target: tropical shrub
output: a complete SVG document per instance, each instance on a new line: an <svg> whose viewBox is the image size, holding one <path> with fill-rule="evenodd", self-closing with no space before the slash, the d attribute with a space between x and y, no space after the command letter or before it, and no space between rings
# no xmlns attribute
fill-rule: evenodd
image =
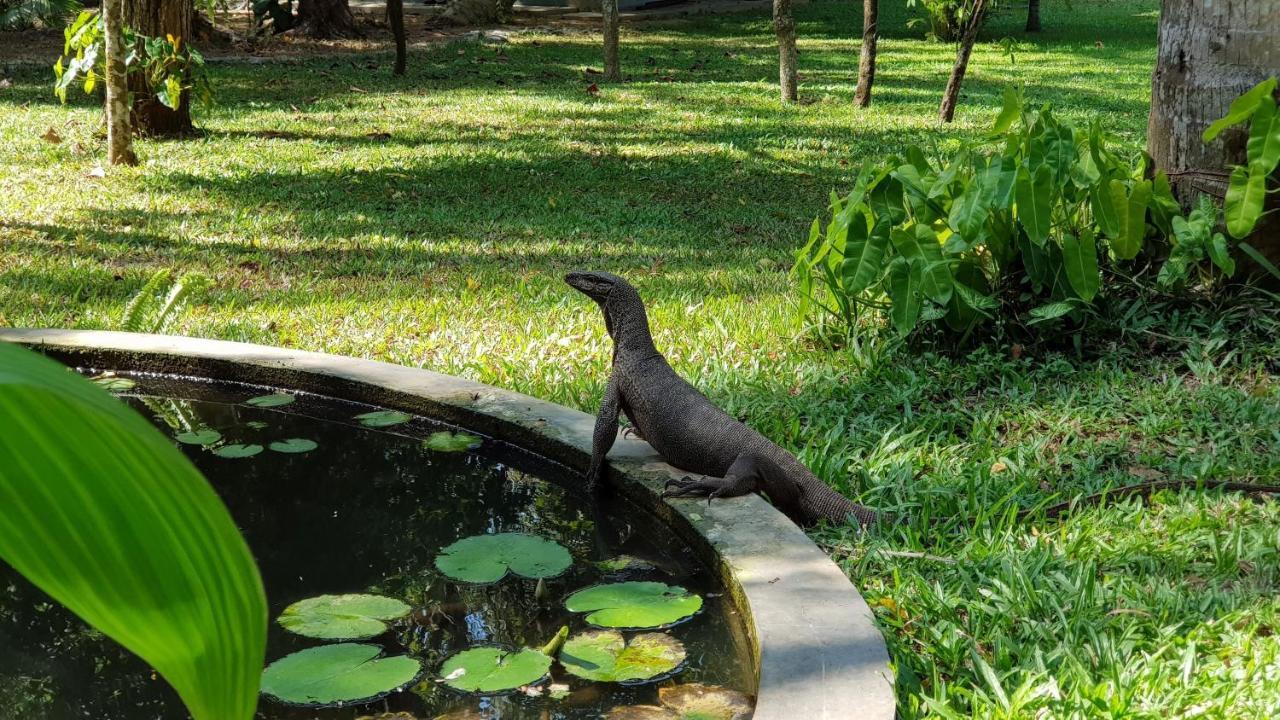
<svg viewBox="0 0 1280 720"><path fill-rule="evenodd" d="M1145 153L1122 154L1095 121L1086 130L1057 119L1050 107L1028 108L1020 89L1008 88L993 128L981 141L964 145L944 162L927 156L923 148L912 145L904 156L862 166L847 197L832 196L828 224L814 220L807 244L798 251L792 273L800 285L803 313L855 328L863 311L883 312L897 331L905 335L922 323L941 321L953 331L966 333L997 316L1030 326L1063 318L1082 319L1092 302L1105 292L1103 270L1138 257L1153 234L1170 242L1157 245L1168 256L1158 280L1166 288L1183 284L1191 275L1230 276L1236 271L1229 241L1218 231L1221 209L1205 198L1185 217L1163 172L1152 172ZM1257 174L1274 171L1280 136L1275 141L1250 141L1259 160L1233 172L1233 184L1244 187L1227 193L1227 225L1232 234L1252 227L1262 206L1252 200ZM1248 106L1267 124L1275 122L1274 103L1255 90ZM1232 105L1236 123L1247 118ZM1241 196L1251 204L1240 210Z"/></svg>
<svg viewBox="0 0 1280 720"><path fill-rule="evenodd" d="M0 342L0 416L6 420L0 440L0 557L44 592L154 667L177 691L195 720L249 720L254 714L264 656L267 618L263 587L251 554L220 498L189 461L138 413L110 396L107 391L53 361L14 345Z"/></svg>
<svg viewBox="0 0 1280 720"><path fill-rule="evenodd" d="M125 27L124 36L126 74L143 76L148 91L167 108L178 109L186 92L191 94L194 99L205 105L212 103L212 94L203 56L180 38L169 36L162 38L148 37ZM84 11L64 30L65 42L63 55L55 64L55 94L66 103L68 89L78 82L82 84L84 92L91 94L105 75L104 23L98 11Z"/></svg>
<svg viewBox="0 0 1280 720"><path fill-rule="evenodd" d="M81 10L83 4L78 0L0 0L0 30L23 30L38 26L55 27L63 23L67 17Z"/></svg>
<svg viewBox="0 0 1280 720"><path fill-rule="evenodd" d="M162 333L168 332L172 324L182 313L191 300L209 287L211 281L203 274L188 272L174 280L169 270L163 269L156 272L130 300L124 310L119 323L119 329L131 332Z"/></svg>

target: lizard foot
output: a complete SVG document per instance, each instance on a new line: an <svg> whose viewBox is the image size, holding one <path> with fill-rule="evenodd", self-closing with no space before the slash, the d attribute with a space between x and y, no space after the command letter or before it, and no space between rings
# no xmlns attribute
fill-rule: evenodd
<svg viewBox="0 0 1280 720"><path fill-rule="evenodd" d="M697 478L686 476L682 478L666 480L662 498L701 497L706 497L708 501L723 494L728 489L723 479L704 476Z"/></svg>
<svg viewBox="0 0 1280 720"><path fill-rule="evenodd" d="M622 429L621 433L623 438L633 437L641 440L645 439L638 429L632 426L629 426Z"/></svg>

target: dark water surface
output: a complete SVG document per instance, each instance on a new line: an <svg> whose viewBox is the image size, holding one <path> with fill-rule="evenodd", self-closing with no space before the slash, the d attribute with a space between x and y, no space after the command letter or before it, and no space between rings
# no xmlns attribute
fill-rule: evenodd
<svg viewBox="0 0 1280 720"><path fill-rule="evenodd" d="M667 631L684 643L689 659L681 672L664 683L703 682L753 692L741 627L714 576L667 530L633 509L610 507L594 511L588 498L574 490L581 478L550 462L489 438L474 452L444 453L424 449L422 439L436 430L457 430L423 418L385 429L364 428L351 418L376 408L310 395L275 410L243 405L269 388L132 374L138 385L121 396L168 435L204 426L221 432L226 443L267 444L289 438L311 438L319 447L305 454L263 453L244 459L221 458L198 446L179 445L219 492L252 548L265 582L272 620L266 661L322 643L285 633L273 620L289 603L319 594L369 592L401 598L415 607L414 614L376 641L390 654L410 654L423 661L427 679L407 691L362 707L315 710L286 707L263 697L257 718L278 720L345 720L395 711L400 718L511 718L544 720L597 717L616 704L656 703L658 684L627 686L581 681L553 665L553 682L567 684L572 692L562 700L517 694L483 698L460 693L433 682L439 664L450 654L480 644L541 647L565 623L574 633L587 628L580 617L565 613L561 601L567 594L605 579L590 562L626 553L654 562L660 569L621 578L661 580L708 596L701 614ZM188 717L173 691L141 661L91 629L0 562L0 720L152 720ZM536 582L511 577L491 586L460 585L439 575L432 562L441 547L473 534L506 531L533 533L565 545L576 560L568 573L547 582L550 600L535 599Z"/></svg>

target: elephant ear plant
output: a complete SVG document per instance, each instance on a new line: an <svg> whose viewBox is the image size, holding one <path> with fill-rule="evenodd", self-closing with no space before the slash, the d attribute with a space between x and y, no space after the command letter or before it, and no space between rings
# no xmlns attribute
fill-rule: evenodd
<svg viewBox="0 0 1280 720"><path fill-rule="evenodd" d="M13 345L0 343L0 485L0 557L50 596L154 667L177 691L195 720L249 720L254 715L264 657L267 616L263 587L254 560L230 516L211 486L173 445L130 408L52 360Z"/></svg>

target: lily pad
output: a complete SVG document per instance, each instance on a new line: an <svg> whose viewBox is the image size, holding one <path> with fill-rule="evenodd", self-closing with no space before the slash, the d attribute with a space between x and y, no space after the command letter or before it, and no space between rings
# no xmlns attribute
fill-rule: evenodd
<svg viewBox="0 0 1280 720"><path fill-rule="evenodd" d="M570 566L572 559L567 549L557 543L537 536L518 533L499 533L478 535L462 539L444 548L434 561L438 569L451 579L474 583L490 583L499 581L510 572L522 577L533 579L553 577L563 572Z"/></svg>
<svg viewBox="0 0 1280 720"><path fill-rule="evenodd" d="M423 446L430 450L441 452L459 452L478 447L481 443L481 438L465 433L454 433L446 431L434 432L423 442Z"/></svg>
<svg viewBox="0 0 1280 720"><path fill-rule="evenodd" d="M376 644L341 643L310 648L287 656L271 664L263 673L261 687L263 693L287 703L311 707L367 702L380 698L401 688L414 680L421 672L420 661L407 656L379 657L382 651Z"/></svg>
<svg viewBox="0 0 1280 720"><path fill-rule="evenodd" d="M245 401L248 405L261 408L278 407L293 403L297 399L293 395L285 393L275 393L267 395L258 396Z"/></svg>
<svg viewBox="0 0 1280 720"><path fill-rule="evenodd" d="M595 562L594 565L602 572L609 575L615 575L633 572L645 572L655 570L656 565L637 557L625 554L604 560Z"/></svg>
<svg viewBox="0 0 1280 720"><path fill-rule="evenodd" d="M702 598L682 588L657 582L623 582L593 586L574 593L565 600L565 607L572 612L586 612L586 621L594 626L625 629L665 627L689 618L702 608Z"/></svg>
<svg viewBox="0 0 1280 720"><path fill-rule="evenodd" d="M366 413L355 416L355 419L365 426L370 427L385 427L405 423L412 419L412 416L406 413L398 411L385 410Z"/></svg>
<svg viewBox="0 0 1280 720"><path fill-rule="evenodd" d="M254 429L264 429L268 427L268 423L261 421L257 420L253 420L245 423L247 427Z"/></svg>
<svg viewBox="0 0 1280 720"><path fill-rule="evenodd" d="M273 451L283 453L304 453L313 450L317 447L317 443L312 440L301 438L291 438L281 441L272 442L267 446Z"/></svg>
<svg viewBox="0 0 1280 720"><path fill-rule="evenodd" d="M105 375L91 379L99 386L111 392L121 392L129 390L136 386L136 382L132 379L110 375Z"/></svg>
<svg viewBox="0 0 1280 720"><path fill-rule="evenodd" d="M662 706L638 705L616 707L605 714L604 720L747 720L752 714L753 706L749 699L741 693L722 687L691 683L660 688L659 695Z"/></svg>
<svg viewBox="0 0 1280 720"><path fill-rule="evenodd" d="M210 429L202 429L176 434L175 438L179 443L198 445L210 445L215 443L220 440L222 436L218 431Z"/></svg>
<svg viewBox="0 0 1280 720"><path fill-rule="evenodd" d="M588 680L608 682L631 683L643 682L668 675L677 670L685 660L686 652L682 644L670 635L659 633L646 633L634 636L628 642L619 631L612 630L584 632L567 640L559 655L560 662L571 674Z"/></svg>
<svg viewBox="0 0 1280 720"><path fill-rule="evenodd" d="M351 640L372 638L385 632L387 628L386 622L404 617L412 610L409 605L396 599L366 594L346 594L342 595L324 595L299 601L286 608L278 619L278 623L288 631L308 637L326 640Z"/></svg>
<svg viewBox="0 0 1280 720"><path fill-rule="evenodd" d="M263 451L263 446L255 444L230 444L214 449L213 454L225 458L245 458L255 456Z"/></svg>
<svg viewBox="0 0 1280 720"><path fill-rule="evenodd" d="M481 693L503 692L539 682L546 677L552 662L551 658L537 650L527 648L511 651L496 647L480 647L459 652L445 661L440 670L443 683L458 690Z"/></svg>

